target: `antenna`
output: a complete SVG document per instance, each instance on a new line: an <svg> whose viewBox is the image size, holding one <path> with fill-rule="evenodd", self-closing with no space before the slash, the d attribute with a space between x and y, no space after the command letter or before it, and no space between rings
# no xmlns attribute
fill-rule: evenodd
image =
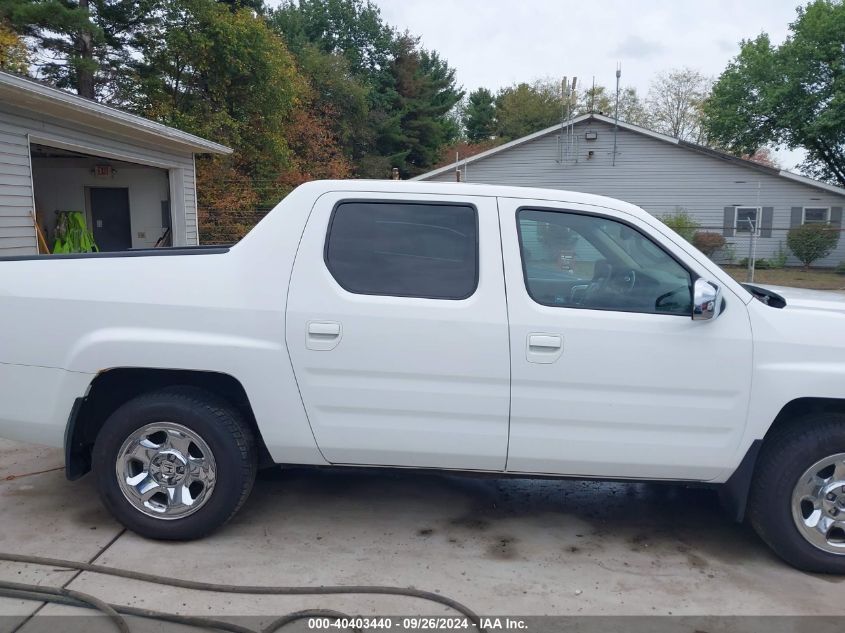
<svg viewBox="0 0 845 633"><path fill-rule="evenodd" d="M593 75L592 79L591 100L590 107L590 111L591 113L595 113L595 76Z"/></svg>
<svg viewBox="0 0 845 633"><path fill-rule="evenodd" d="M613 147L612 166L615 166L615 161L617 153L617 138L618 126L619 104L620 79L621 77L621 62L617 62L616 77L616 87L615 110L614 135L613 142Z"/></svg>

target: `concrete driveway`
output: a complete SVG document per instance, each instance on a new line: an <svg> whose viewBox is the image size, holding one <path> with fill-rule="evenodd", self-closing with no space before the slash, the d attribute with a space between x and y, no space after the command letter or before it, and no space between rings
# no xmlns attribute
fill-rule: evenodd
<svg viewBox="0 0 845 633"><path fill-rule="evenodd" d="M209 582L287 585L366 584L412 586L446 594L484 615L845 615L842 578L810 575L794 570L774 557L747 527L735 525L723 517L714 492L667 485L469 478L434 473L291 469L262 473L247 504L226 528L199 542L165 543L145 540L121 529L101 508L90 476L72 484L64 479L61 452L0 441L0 551L66 558ZM0 562L0 579L63 586L93 594L109 602L202 616L275 615L305 608L331 608L359 615L448 614L447 608L406 597L299 596L295 597L224 595L174 589L91 574ZM44 627L30 615L81 613L69 607L0 599L1 630L33 632Z"/></svg>

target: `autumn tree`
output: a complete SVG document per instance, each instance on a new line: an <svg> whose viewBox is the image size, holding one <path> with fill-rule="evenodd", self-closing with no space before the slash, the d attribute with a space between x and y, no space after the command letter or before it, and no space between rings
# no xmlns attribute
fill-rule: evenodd
<svg viewBox="0 0 845 633"><path fill-rule="evenodd" d="M29 69L29 53L25 45L19 36L11 29L0 23L0 70L20 74L27 74Z"/></svg>
<svg viewBox="0 0 845 633"><path fill-rule="evenodd" d="M801 168L810 175L845 187L845 65L843 61L843 34L845 30L845 3L833 0L816 0L797 9L797 18L790 26L790 33L781 45L774 45L766 33L741 43L741 50L718 79L705 108L708 134L737 154L752 154L762 146L771 145L806 150L807 157Z"/></svg>

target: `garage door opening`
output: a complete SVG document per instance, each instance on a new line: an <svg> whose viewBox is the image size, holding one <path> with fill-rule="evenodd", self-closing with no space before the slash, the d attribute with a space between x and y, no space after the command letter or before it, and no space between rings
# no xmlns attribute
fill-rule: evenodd
<svg viewBox="0 0 845 633"><path fill-rule="evenodd" d="M104 158L32 142L30 147L36 218L44 240L39 240L39 251L55 253L57 237L61 238L63 225L72 213L74 222L82 219L100 252L112 252L172 245L172 220L170 206L170 186L168 170L134 163Z"/></svg>

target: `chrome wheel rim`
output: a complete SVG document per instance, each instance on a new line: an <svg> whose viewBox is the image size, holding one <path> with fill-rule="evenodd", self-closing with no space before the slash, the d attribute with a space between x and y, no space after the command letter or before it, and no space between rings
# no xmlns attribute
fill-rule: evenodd
<svg viewBox="0 0 845 633"><path fill-rule="evenodd" d="M839 453L820 460L807 469L797 482L792 495L792 513L795 524L802 536L815 547L829 553L845 555L845 453Z"/></svg>
<svg viewBox="0 0 845 633"><path fill-rule="evenodd" d="M148 516L166 520L182 518L195 512L208 502L212 495L216 479L216 465L213 454L207 444L197 433L182 425L170 422L159 422L146 425L135 431L125 440L118 453L116 465L116 474L120 488L125 498L138 510Z"/></svg>

